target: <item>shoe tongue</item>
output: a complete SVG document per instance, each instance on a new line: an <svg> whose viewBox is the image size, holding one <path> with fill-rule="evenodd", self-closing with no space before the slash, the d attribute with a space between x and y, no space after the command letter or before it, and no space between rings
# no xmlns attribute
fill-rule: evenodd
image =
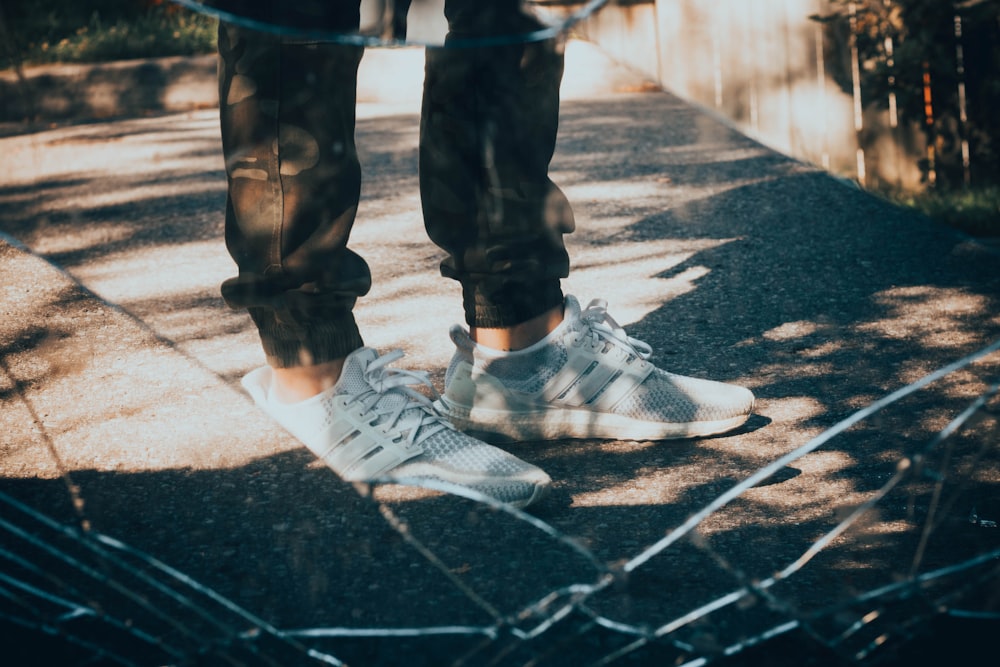
<svg viewBox="0 0 1000 667"><path fill-rule="evenodd" d="M345 367L352 364L356 364L360 366L362 372L372 362L379 358L379 354L374 348L366 347L362 347L351 353L345 360Z"/></svg>
<svg viewBox="0 0 1000 667"><path fill-rule="evenodd" d="M566 325L566 328L573 331L578 330L584 327L580 317L582 310L579 302L572 294L565 297L563 321Z"/></svg>
<svg viewBox="0 0 1000 667"><path fill-rule="evenodd" d="M376 350L369 348L360 348L349 355L345 360L337 386L337 393L357 394L367 390L369 386L364 376L366 370L370 363L376 360L379 356Z"/></svg>
<svg viewBox="0 0 1000 667"><path fill-rule="evenodd" d="M371 348L360 348L346 358L337 387L337 393L357 395L368 391L372 388L365 376L365 372L370 364L380 357L378 352ZM410 398L400 392L393 391L388 393L382 393L377 403L381 407L393 409L410 402Z"/></svg>

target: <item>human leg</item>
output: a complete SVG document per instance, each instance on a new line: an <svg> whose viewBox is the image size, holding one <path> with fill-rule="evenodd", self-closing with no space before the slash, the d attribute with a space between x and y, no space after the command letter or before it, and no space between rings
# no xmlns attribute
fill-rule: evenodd
<svg viewBox="0 0 1000 667"><path fill-rule="evenodd" d="M475 329L505 329L523 324L560 307L563 297L559 281L569 273L569 259L561 237L574 228L573 213L564 195L548 176L548 166L555 149L563 59L561 41L553 41L505 44L478 47L432 48L427 50L420 146L420 186L425 225L432 240L447 252L440 271L461 284L466 322ZM530 19L517 12L517 1L448 0L445 10L449 21L449 41L530 31Z"/></svg>
<svg viewBox="0 0 1000 667"><path fill-rule="evenodd" d="M626 335L598 301L583 309L572 296L564 301L559 281L568 275L569 263L561 236L573 230L573 217L565 198L547 176L555 144L562 66L561 43L553 41L474 48L438 49L428 51L421 140L421 188L426 226L432 239L448 253L441 273L462 283L467 330L451 331L457 350L446 375L446 393L438 405L460 428L499 433L516 438L605 437L621 439L657 439L702 436L727 431L743 423L752 411L753 394L741 387L671 374L652 366L649 346ZM452 0L446 5L453 37L467 38L494 29L502 35L513 27L482 13L480 2ZM512 3L502 0L490 5L499 9Z"/></svg>
<svg viewBox="0 0 1000 667"><path fill-rule="evenodd" d="M224 154L229 184L226 217L226 243L240 273L223 284L223 295L231 307L246 308L257 326L269 364L279 369L320 366L341 359L363 344L351 311L357 298L368 292L371 278L366 263L346 247L360 195L360 168L354 144L356 74L362 50L339 45L291 43L273 36L224 24L220 26L220 114Z"/></svg>
<svg viewBox="0 0 1000 667"><path fill-rule="evenodd" d="M426 380L422 375L390 367L399 355L381 355L363 345L352 310L356 300L370 289L370 274L364 261L346 247L359 200L360 170L353 142L355 82L360 50L336 45L291 43L264 34L223 25L220 31L220 90L223 143L229 186L226 222L226 243L240 274L224 283L222 292L230 306L247 309L257 327L269 365L252 371L242 382L259 406L345 479L355 481L379 478L444 481L522 507L544 495L550 481L544 471L455 430L412 385Z"/></svg>

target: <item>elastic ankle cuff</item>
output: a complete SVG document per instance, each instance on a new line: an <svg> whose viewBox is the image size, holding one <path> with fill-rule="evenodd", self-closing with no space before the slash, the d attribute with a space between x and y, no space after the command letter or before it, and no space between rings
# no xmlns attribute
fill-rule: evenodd
<svg viewBox="0 0 1000 667"><path fill-rule="evenodd" d="M464 290L464 303L466 322L470 327L485 328L500 328L513 326L530 320L564 303L564 297L559 279L536 284L506 284L500 289L487 294L479 287L466 286Z"/></svg>
<svg viewBox="0 0 1000 667"><path fill-rule="evenodd" d="M345 357L364 344L353 315L337 321L327 322L301 327L292 327L274 322L267 323L258 322L261 343L269 365L276 368L284 368L314 365Z"/></svg>

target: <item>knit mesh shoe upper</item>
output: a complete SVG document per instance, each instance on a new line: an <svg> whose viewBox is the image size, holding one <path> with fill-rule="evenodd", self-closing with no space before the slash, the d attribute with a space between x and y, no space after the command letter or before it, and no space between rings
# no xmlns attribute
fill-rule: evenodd
<svg viewBox="0 0 1000 667"><path fill-rule="evenodd" d="M502 434L523 439L547 439L563 437L633 439L659 439L701 436L729 431L745 422L753 409L754 397L750 391L739 386L678 375L658 369L649 362L650 346L628 335L608 314L604 302L594 300L582 311L575 297L567 296L563 323L539 343L518 352L501 352L478 346L460 326L451 330L457 349L446 375L446 391L439 405L461 429Z"/></svg>
<svg viewBox="0 0 1000 667"><path fill-rule="evenodd" d="M258 405L289 431L344 479L351 481L363 481L382 477L418 480L435 479L462 486L518 507L523 507L542 497L552 480L541 470L504 451L457 431L437 412L428 398L411 388L414 383L429 383L425 374L392 368L387 365L403 355L397 352L380 357L374 349L362 348L347 357L338 384L319 395L299 403L281 404L270 399L271 370L268 366L258 369L244 377L243 383Z"/></svg>

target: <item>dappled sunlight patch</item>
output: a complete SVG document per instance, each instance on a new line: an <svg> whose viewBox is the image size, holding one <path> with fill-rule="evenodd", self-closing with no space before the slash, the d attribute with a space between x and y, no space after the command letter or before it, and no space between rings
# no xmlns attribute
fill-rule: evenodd
<svg viewBox="0 0 1000 667"><path fill-rule="evenodd" d="M803 371L806 367L801 360L821 360L832 356L844 350L845 346L858 347L858 341L846 341L831 323L803 320L784 323L765 331L761 335L743 339L733 344L734 348L753 348L764 345L773 346L794 363L795 372ZM775 363L762 370L765 374L780 372L788 366Z"/></svg>
<svg viewBox="0 0 1000 667"><path fill-rule="evenodd" d="M1000 354L989 359L987 363L992 362L992 366L986 366L978 373L974 371L964 372L957 372L942 381L940 385L941 395L961 401L971 401L980 396L986 387L986 379L989 373L1000 373ZM984 415L980 420L986 420Z"/></svg>
<svg viewBox="0 0 1000 667"><path fill-rule="evenodd" d="M441 491L417 486L396 484L385 484L376 486L371 489L371 496L376 502L392 504L417 502L444 495Z"/></svg>
<svg viewBox="0 0 1000 667"><path fill-rule="evenodd" d="M873 512L871 517L859 526L857 543L863 548L866 543L878 543L878 538L890 536L900 536L912 534L917 526L914 522L903 520L887 520Z"/></svg>
<svg viewBox="0 0 1000 667"><path fill-rule="evenodd" d="M357 99L359 103L359 111L375 101L391 101L400 107L398 112L419 113L423 87L424 63L424 49L420 47L406 47L391 50L371 49L365 51L360 63L357 81ZM370 110L365 110L365 115L371 114Z"/></svg>
<svg viewBox="0 0 1000 667"><path fill-rule="evenodd" d="M647 256L628 257L629 247L623 247L621 253L606 253L599 258L605 263L601 265L581 265L566 282L567 291L586 301L598 297L606 300L616 320L625 326L639 320L663 306L671 300L695 289L699 280L707 276L711 269L703 266L693 266L670 278L654 278L658 274L682 263L688 258L684 255L658 255L647 252L655 249L656 243L634 244L635 249ZM588 252L578 253L586 263ZM615 273L615 279L611 279L611 273Z"/></svg>
<svg viewBox="0 0 1000 667"><path fill-rule="evenodd" d="M760 146L732 147L732 141L724 139L716 142L706 141L699 141L696 145L662 146L655 148L658 152L669 155L684 164L711 164L719 162L733 162L774 156L772 152Z"/></svg>
<svg viewBox="0 0 1000 667"><path fill-rule="evenodd" d="M431 489L387 484L360 495L259 412L237 385L239 372L264 361L251 324L222 309L216 284L234 273L216 224L211 240L185 244L172 237L132 239L137 252L96 253L77 273L123 304L174 347L97 326L81 311L66 325L80 365L64 378L56 359L72 351L61 346L30 351L43 361L21 366L27 399L45 419L35 428L2 392L0 405L19 439L48 429L68 470L104 476L106 511L94 513L127 539L148 540L192 575L267 619L330 625L311 634L279 629L199 601L194 609L225 625L219 638L194 627L192 643L234 653L294 644L338 656L346 644L371 640L407 652L406 640L423 641L412 654L436 662L419 650L467 632L475 642L448 656L467 655L466 664L501 662L494 649L523 663L547 660L563 646L584 645L588 660L598 660L631 641L648 641L660 654L636 652L636 660L659 664L689 664L747 640L764 642L809 619L783 604L794 599L776 586L773 605L742 597L743 573L718 563L745 557L754 574L770 573L813 545L834 563L865 561L843 548L847 539L870 529L888 538L904 537L899 494L826 545L823 532L847 521L891 474L905 437L885 442L898 423L943 426L953 405L924 409L930 401L970 396L978 387L974 377L938 384L925 402L902 406L898 420L869 421L872 436L856 427L802 456L799 448L829 425L899 384L897 374L939 361L909 337L887 357L876 356L894 340L876 329L845 331L854 316L870 314L867 288L842 295L860 309L841 308L840 293L816 300L797 284L753 284L754 272L774 267L725 264L744 246L778 264L783 260L748 221L757 192L720 200L737 222L706 220L700 205L677 211L678 203L702 201L714 213L712 197L738 187L801 168L780 160L740 166L744 180L711 182L716 161L754 161L759 147L724 147L716 122L697 122L709 149L701 156L693 143L669 156L705 166L690 183L660 165L642 162L638 178L623 180L624 168L592 195L609 217L589 213L569 242L575 268L565 290L582 298L605 297L614 316L623 325L641 322L651 343L672 345L674 307L688 336L720 356L703 370L745 375L745 384L761 390L755 424L728 436L675 443L513 443L510 451L543 466L555 480L552 492L529 516L515 516ZM462 319L459 286L436 275L440 254L423 235L416 184L414 118L359 125L375 152L352 245L371 263L376 284L355 310L369 345L408 350L404 366L442 372L452 352L446 328ZM583 147L562 174L596 181L638 153ZM716 326L727 334L712 339L713 317L754 302L730 304L716 296L753 297L757 289L775 296L750 317ZM860 612L823 609L819 618L830 642L884 600L859 600ZM441 572L402 542L402 532L423 535L447 568ZM553 564L576 544L595 555L596 569L574 570ZM513 574L562 572L572 587L520 584ZM598 143L612 121L629 129L629 113L583 118ZM132 203L129 183L114 184L87 202ZM834 579L825 562L800 573L805 590ZM601 591L620 599L622 615L593 616ZM885 538L873 557L914 556L907 544ZM888 319L911 307L904 292L885 291ZM135 222L174 232L171 216L190 211L173 205L162 217ZM186 160L171 147L138 153L142 160ZM485 599L505 614L466 613L461 605ZM972 310L947 311L952 325L971 332ZM987 459L969 478L996 483L996 467ZM380 523L377 511L388 505L405 517L402 525ZM975 439L995 443L995 420L978 424ZM209 156L197 164L214 169L204 190L225 187ZM438 575L457 579L455 590L423 584ZM889 564L873 583L892 583L902 570ZM741 490L740 483L778 463L772 475ZM16 474L29 478L28 455L17 453ZM73 599L81 615L105 598ZM101 620L132 617L109 603ZM660 239L682 223L684 234L714 237ZM540 530L538 538L525 539L509 525ZM392 634L410 622L418 626L405 639ZM947 538L955 522L932 526ZM955 550L945 562L960 562L969 554ZM729 338L745 339L729 358ZM124 317L110 308L92 318ZM889 623L880 626L891 633L910 629ZM902 595L925 593L914 582ZM88 180L72 186L78 193L93 186ZM949 484L966 480L945 470ZM219 150L207 138L200 150ZM167 146L169 133L152 135ZM208 123L184 131L209 131ZM196 224L182 232L204 233Z"/></svg>
<svg viewBox="0 0 1000 667"><path fill-rule="evenodd" d="M154 298L167 299L205 290L211 290L217 295L217 286L233 273L231 261L216 239L166 245L142 246L110 254L77 267L73 271L74 276L88 285L93 291L109 301L127 306L132 302ZM161 270L169 270L170 280L165 280Z"/></svg>
<svg viewBox="0 0 1000 667"><path fill-rule="evenodd" d="M17 397L16 389L12 383L12 378L5 373L0 375L0 461L4 477L53 479L58 478L61 472L57 463L52 457L39 457L37 448L42 446L44 435L44 425L36 423L35 417Z"/></svg>
<svg viewBox="0 0 1000 667"><path fill-rule="evenodd" d="M419 196L415 190L397 193L388 201L381 197L373 201L362 200L357 220L351 234L351 247L357 249L366 259L373 255L372 264L379 261L378 253L385 253L388 249L385 242L387 238L402 239L426 249L426 253L441 253L427 238L423 230L423 223L419 213L420 207Z"/></svg>
<svg viewBox="0 0 1000 667"><path fill-rule="evenodd" d="M838 341L828 341L812 347L807 348L801 351L802 356L806 358L826 358L838 352L844 348L843 343Z"/></svg>
<svg viewBox="0 0 1000 667"><path fill-rule="evenodd" d="M32 169L13 171L7 184L22 183L17 174L31 175L44 172L50 178L81 175L92 181L102 178L115 178L124 172L130 175L151 174L161 175L169 171L181 173L221 172L223 168L217 110L206 110L177 116L169 131L162 130L163 124L157 119L130 119L114 125L87 125L55 129L46 135L30 135L5 140L6 160L10 165L30 160ZM46 151L36 150L40 142L45 142Z"/></svg>
<svg viewBox="0 0 1000 667"><path fill-rule="evenodd" d="M797 476L783 483L785 493L775 493L767 485L746 491L746 497L764 506L781 510L782 521L797 521L815 518L817 509L826 506L833 512L846 505L859 504L865 500L865 495L857 490L855 481L848 472L858 463L849 453L830 450L822 450L808 454L797 461L794 466L801 472Z"/></svg>
<svg viewBox="0 0 1000 667"><path fill-rule="evenodd" d="M633 178L619 180L595 181L568 185L564 188L564 192L571 201L587 202L592 201L618 201L627 200L634 206L645 200L652 200L662 195L663 185L655 180L639 181Z"/></svg>
<svg viewBox="0 0 1000 667"><path fill-rule="evenodd" d="M674 214L680 214L676 207L687 205L717 197L727 192L773 180L772 178L733 178L710 186L675 183L670 170L648 176L648 180L638 181L634 178L623 180L588 181L567 184L562 188L571 201L576 202L581 209L586 206L599 206L603 204L615 204L619 213L623 206L633 209L645 207L662 211L666 201L672 206ZM601 162L616 160L614 155L602 156Z"/></svg>
<svg viewBox="0 0 1000 667"><path fill-rule="evenodd" d="M133 304L133 310L143 318L156 331L170 340L181 345L193 341L253 330L252 322L236 310L228 308L215 290L199 290L177 298L178 304L185 306L174 309L158 309L155 297L150 304Z"/></svg>
<svg viewBox="0 0 1000 667"><path fill-rule="evenodd" d="M178 342L178 347L218 376L234 384L238 380L255 368L264 365L264 353L260 348L257 329L245 321L241 330L228 333L217 333L213 335Z"/></svg>
<svg viewBox="0 0 1000 667"><path fill-rule="evenodd" d="M793 377L797 379L814 378L826 379L845 372L830 361L812 361L806 362L796 359L793 364L785 363L771 363L762 365L754 378L748 378L748 382L757 382L766 383L769 378ZM835 349L837 344L833 344Z"/></svg>
<svg viewBox="0 0 1000 667"><path fill-rule="evenodd" d="M655 505L677 502L685 489L670 483L680 473L679 469L649 469L637 471L635 475L628 480L596 490L572 494L572 505L579 508L588 507L601 507Z"/></svg>
<svg viewBox="0 0 1000 667"><path fill-rule="evenodd" d="M845 399L844 404L848 409L859 410L884 397L885 393L877 393L870 391L858 391L857 393ZM875 423L879 423L879 416L872 419Z"/></svg>
<svg viewBox="0 0 1000 667"><path fill-rule="evenodd" d="M689 261L699 253L724 246L737 239L650 239L639 242L619 242L609 245L594 237L591 242L573 244L574 270L564 283L566 291L579 297L586 304L592 297L606 300L615 319L624 326L639 321L679 296L692 292L711 271L708 267L700 265L686 267L678 273L667 277L662 276Z"/></svg>
<svg viewBox="0 0 1000 667"><path fill-rule="evenodd" d="M859 347L859 343L855 341L844 341L831 324L802 320L794 322L787 322L763 333L760 338L750 338L739 341L734 347L749 347L766 343L775 343L781 345L781 349L796 359L826 359L842 351L847 346ZM796 369L802 367L796 360Z"/></svg>
<svg viewBox="0 0 1000 667"><path fill-rule="evenodd" d="M373 277L371 292L359 300L354 313L364 335L366 344L381 350L404 349L407 354L401 365L408 368L445 368L455 348L448 337L449 328L456 323L466 327L458 283L435 278L433 274L437 269L437 257L428 257L424 265L409 271L393 271L389 264L398 259L391 253L376 253L369 256ZM413 252L413 262L423 262L422 252ZM427 244L427 253L434 254L434 247Z"/></svg>
<svg viewBox="0 0 1000 667"><path fill-rule="evenodd" d="M230 314L225 316L226 322L233 322L233 327L219 327L215 321L222 313L210 312L207 317L211 323L212 331L208 333L201 331L201 335L177 342L178 348L216 374L231 381L240 378L253 369L264 364L264 355L259 346L259 339L256 328L245 319L235 322Z"/></svg>
<svg viewBox="0 0 1000 667"><path fill-rule="evenodd" d="M248 401L233 401L228 389L215 386L210 376L198 367L177 370L173 352L168 349L151 352L139 341L102 340L91 331L89 335L89 364L73 373L49 378L44 393L32 395L45 428L57 447L64 465L69 469L125 470L130 471L176 468L209 469L245 464L247 457L298 446L294 440L269 423ZM266 451L255 450L255 445L230 428L233 422L256 425L255 429L275 434ZM100 401L64 401L59 398L99 391ZM227 411L226 418L220 418L219 410Z"/></svg>
<svg viewBox="0 0 1000 667"><path fill-rule="evenodd" d="M77 206L96 209L106 207L134 204L141 206L144 202L180 196L187 197L209 194L218 194L220 203L224 201L226 186L224 179L217 177L212 179L184 176L182 186L177 180L161 183L143 183L141 187L135 187L134 183L123 183L123 187L113 190L93 192L83 188L76 188L70 197ZM180 164L169 168L187 174L199 172L192 165Z"/></svg>
<svg viewBox="0 0 1000 667"><path fill-rule="evenodd" d="M970 293L962 289L927 286L912 286L887 289L874 295L872 300L886 311L885 317L874 321L859 324L855 328L859 333L897 340L918 339L924 347L944 349L960 349L975 345L981 338L980 324L973 325L969 322L988 309L991 302L983 295Z"/></svg>
<svg viewBox="0 0 1000 667"><path fill-rule="evenodd" d="M833 450L818 450L798 460L795 465L802 471L803 475L828 475L842 472L857 463L856 457L848 452Z"/></svg>
<svg viewBox="0 0 1000 667"><path fill-rule="evenodd" d="M826 406L816 398L808 396L792 396L788 397L767 400L767 414L776 421L792 421L805 422L817 416L824 414L827 410Z"/></svg>
<svg viewBox="0 0 1000 667"><path fill-rule="evenodd" d="M815 322L805 321L796 321L794 322L788 322L764 332L762 336L765 340L782 342L799 339L805 337L815 334L821 329L821 325Z"/></svg>
<svg viewBox="0 0 1000 667"><path fill-rule="evenodd" d="M19 289L31 296L29 301L12 298L18 292L10 292L3 298L9 316L0 329L4 342L2 361L9 396L32 410L3 411L18 421L18 427L7 432L20 443L17 461L34 460L40 473L54 464L67 471L96 470L131 472L177 468L214 469L245 464L249 459L295 445L245 400L234 400L233 391L200 366L184 361L173 347L161 344L148 329L137 326L130 316L83 293L71 280L35 256L10 253L3 264L4 270L35 276L38 271L47 271L47 281L33 279ZM231 423L240 423L260 434L270 433L273 438L265 439L232 430Z"/></svg>
<svg viewBox="0 0 1000 667"><path fill-rule="evenodd" d="M112 223L99 223L86 225L74 225L74 233L48 234L38 234L35 246L35 251L43 255L50 255L60 253L70 253L125 240L133 234L133 230L124 225Z"/></svg>

